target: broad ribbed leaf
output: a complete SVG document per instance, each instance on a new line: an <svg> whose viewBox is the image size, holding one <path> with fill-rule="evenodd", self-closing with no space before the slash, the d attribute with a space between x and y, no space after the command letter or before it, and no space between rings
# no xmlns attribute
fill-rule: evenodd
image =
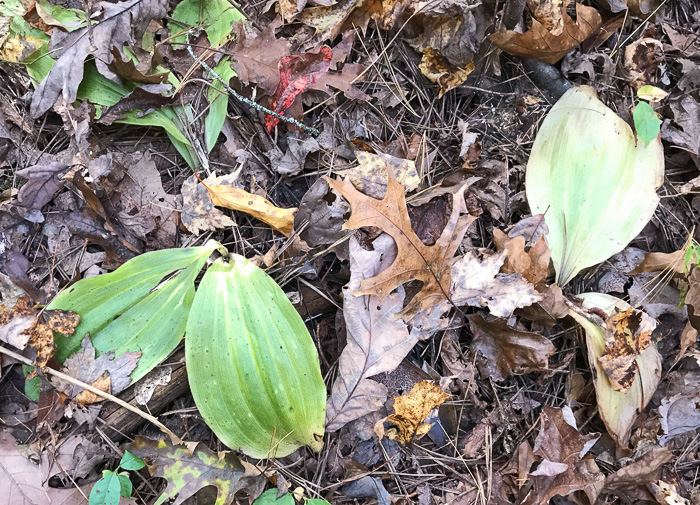
<svg viewBox="0 0 700 505"><path fill-rule="evenodd" d="M232 255L229 263L219 260L209 267L198 288L187 325L186 340L186 354L189 383L196 403L206 423L227 446L257 458L271 456L284 457L305 444L320 451L324 429L325 407L325 390L315 346L302 320L279 286L263 271L241 256Z"/></svg>
<svg viewBox="0 0 700 505"><path fill-rule="evenodd" d="M166 357L177 345L183 335L188 314L194 295L194 280L209 256L220 245L212 241L204 246L191 248L169 249L147 253L130 260L112 273L81 280L55 297L47 308L69 307L82 317L73 337L69 338L60 337L55 340L57 347L56 358L61 362L80 349L80 340L89 332L93 343L99 353L115 350L117 356L128 351L142 351L142 356L137 367L131 375L133 381L138 380Z"/></svg>
<svg viewBox="0 0 700 505"><path fill-rule="evenodd" d="M638 367L632 387L624 393L615 390L598 358L602 355L606 348L605 335L605 328L588 319L581 311L570 310L569 314L585 329L587 337L588 360L593 373L599 413L605 424L609 433L620 446L627 447L633 425L640 410L650 401L659 383L661 368L661 356L653 344L642 352L636 360ZM629 304L608 294L591 292L577 295L583 302L583 309L587 310L592 308L599 309L610 315L616 307L622 311L629 309Z"/></svg>
<svg viewBox="0 0 700 505"><path fill-rule="evenodd" d="M599 100L594 89L587 85L570 90L554 105L542 124L533 146L526 173L526 191L532 214L543 213L549 229L547 238L559 285L563 286L582 269L604 261L624 248L644 227L652 216L659 201L656 191L663 181L664 166L662 145L658 137L645 146L643 142L637 142L630 126Z"/></svg>

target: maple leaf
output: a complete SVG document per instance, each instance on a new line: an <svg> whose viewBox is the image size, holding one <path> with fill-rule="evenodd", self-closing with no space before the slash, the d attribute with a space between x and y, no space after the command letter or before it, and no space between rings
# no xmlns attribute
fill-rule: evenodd
<svg viewBox="0 0 700 505"><path fill-rule="evenodd" d="M454 262L454 255L462 240L468 227L476 218L472 216L462 216L466 211L464 196L466 185L454 193L452 213L445 228L436 243L431 246L425 245L412 229L407 209L403 186L387 170L388 178L386 197L380 200L369 197L359 192L347 178L342 182L325 177L328 184L346 198L351 206L351 218L343 225L343 229L355 229L371 226L377 227L390 235L395 240L398 250L397 257L390 267L370 279L364 279L355 295L369 294L378 296L380 301L400 285L414 279L423 281L423 287L410 303L410 312L416 312L446 299L451 287L451 267Z"/></svg>
<svg viewBox="0 0 700 505"><path fill-rule="evenodd" d="M147 460L151 475L167 479L167 485L163 493L155 503L161 504L178 495L171 505L179 505L204 487L213 486L217 488L218 493L216 505L223 505L233 503L235 494L242 490L248 490L252 502L262 491L266 480L263 474L251 477L246 474L247 467L243 465L233 452L225 452L215 453L201 443L195 445L190 452L186 446L174 446L168 441L157 441L137 436L133 442L127 445L126 449L137 457Z"/></svg>
<svg viewBox="0 0 700 505"><path fill-rule="evenodd" d="M622 392L629 390L633 383L638 366L636 360L642 352L651 345L651 334L658 323L644 312L631 307L625 311L616 310L606 321L605 350L598 359L615 390Z"/></svg>
<svg viewBox="0 0 700 505"><path fill-rule="evenodd" d="M311 88L322 74L329 71L332 57L332 51L330 47L323 45L317 53L306 53L288 56L281 59L278 64L280 79L272 99L272 111L283 114L292 104L298 95ZM279 123L279 119L269 115L265 115L265 126L269 133Z"/></svg>

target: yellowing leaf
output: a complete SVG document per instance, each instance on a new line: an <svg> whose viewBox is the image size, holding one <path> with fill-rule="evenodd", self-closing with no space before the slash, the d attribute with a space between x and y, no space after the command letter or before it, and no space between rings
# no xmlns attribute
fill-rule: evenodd
<svg viewBox="0 0 700 505"><path fill-rule="evenodd" d="M450 398L439 386L427 381L423 381L414 385L409 393L399 397L394 397L395 401L394 406L395 413L385 418L384 422L390 423L396 426L397 431L395 436L389 435L389 438L395 439L404 444L411 442L415 433L419 435L426 431L420 426L426 419L432 410Z"/></svg>
<svg viewBox="0 0 700 505"><path fill-rule="evenodd" d="M576 296L583 299L582 309L571 309L569 314L586 330L589 367L590 365L593 372L599 413L604 422L609 433L619 446L626 447L629 441L631 431L638 414L650 400L659 384L661 372L661 357L655 346L651 345L641 352L636 359L637 364L634 376L639 375L638 380L631 381L631 387L624 392L615 389L599 359L606 351L606 328L605 321L594 313L599 309L609 315L616 309L626 312L631 306L620 299L601 293L585 293Z"/></svg>
<svg viewBox="0 0 700 505"><path fill-rule="evenodd" d="M427 47L424 52L419 67L423 75L441 87L438 96L439 100L445 93L464 83L475 67L472 61L464 68L459 68L451 63L437 51L430 47Z"/></svg>
<svg viewBox="0 0 700 505"><path fill-rule="evenodd" d="M242 189L224 185L207 187L213 203L218 206L247 213L269 225L286 236L290 235L293 229L294 215L298 208L280 208L273 205L266 199L260 196L252 194Z"/></svg>
<svg viewBox="0 0 700 505"><path fill-rule="evenodd" d="M385 195L387 186L387 172L402 185L406 191L412 191L417 189L420 183L420 179L414 161L400 158L383 153L376 154L357 150L356 155L358 162L357 166L347 170L340 171L339 174L346 176L355 187L366 195L379 199Z"/></svg>
<svg viewBox="0 0 700 505"><path fill-rule="evenodd" d="M569 282L580 270L604 261L624 248L645 227L660 201L656 191L663 181L664 166L663 149L658 136L646 146L641 142L637 142L630 126L599 100L594 89L588 85L568 90L548 113L535 140L526 171L526 194L532 213L546 213L545 220L549 228L547 240L557 275L557 283L562 286Z"/></svg>

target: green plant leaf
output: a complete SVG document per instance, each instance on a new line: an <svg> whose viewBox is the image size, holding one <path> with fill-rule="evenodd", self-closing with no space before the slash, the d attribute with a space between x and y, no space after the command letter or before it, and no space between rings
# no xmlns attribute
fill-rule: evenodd
<svg viewBox="0 0 700 505"><path fill-rule="evenodd" d="M598 358L602 355L606 348L605 337L605 329L587 318L583 313L572 309L568 313L586 330L588 359L593 374L599 414L603 420L610 435L622 448L627 446L632 428L639 412L643 407L642 397L645 405L650 401L659 383L661 368L661 356L653 344L642 352L636 361L639 369L635 374L635 379L628 391L622 392L615 390ZM583 300L583 309L587 310L593 308L599 309L610 315L616 306L622 312L630 308L629 304L615 297L602 293L585 293L576 295Z"/></svg>
<svg viewBox="0 0 700 505"><path fill-rule="evenodd" d="M209 267L198 288L187 325L186 354L189 383L197 406L207 424L227 446L254 457L285 456L305 444L320 451L324 429L325 407L325 389L315 346L301 318L279 286L262 270L241 256L231 255L229 264L219 259Z"/></svg>
<svg viewBox="0 0 700 505"><path fill-rule="evenodd" d="M549 230L547 237L557 275L557 283L562 286L571 280L580 270L604 261L624 248L645 226L653 214L659 201L656 190L663 182L664 162L662 145L658 137L645 146L637 142L629 125L599 100L594 89L587 85L568 90L548 113L536 137L526 171L526 193L532 214L544 214Z"/></svg>
<svg viewBox="0 0 700 505"><path fill-rule="evenodd" d="M308 499L306 503L306 505L329 505L331 504L327 501L322 499Z"/></svg>
<svg viewBox="0 0 700 505"><path fill-rule="evenodd" d="M131 481L126 473L122 472L117 475L120 483L120 496L125 498L129 498L132 494L133 488Z"/></svg>
<svg viewBox="0 0 700 505"><path fill-rule="evenodd" d="M128 451L125 451L123 455L119 464L120 467L126 470L133 471L139 470L145 467L145 462L140 458Z"/></svg>
<svg viewBox="0 0 700 505"><path fill-rule="evenodd" d="M205 486L215 486L218 490L216 505L233 503L235 493L251 484L248 479L242 479L245 473L245 469L238 458L231 452L215 454L203 444L199 444L190 452L186 446L174 446L169 442L151 440L137 436L134 442L127 445L128 450L134 454L149 461L153 476L166 478L167 486L154 505L159 505L178 494L174 505L180 504Z"/></svg>
<svg viewBox="0 0 700 505"><path fill-rule="evenodd" d="M207 93L207 98L210 104L210 109L205 121L205 128L207 148L208 152L212 150L222 129L226 117L228 105L228 95L224 90L222 83L218 80L214 80ZM228 84L231 78L237 74L232 68L230 58L224 57L221 61L213 70Z"/></svg>
<svg viewBox="0 0 700 505"><path fill-rule="evenodd" d="M656 139L660 131L660 120L650 105L645 102L639 102L635 108L633 115L633 118L636 132L638 137L647 147L652 141Z"/></svg>
<svg viewBox="0 0 700 505"><path fill-rule="evenodd" d="M128 351L141 350L142 356L137 367L131 375L134 383L159 363L176 347L183 335L189 310L194 296L194 280L211 253L221 245L211 240L206 246L178 249L169 249L147 253L130 260L112 273L81 280L55 297L47 308L62 308L67 307L81 315L81 321L73 337L55 339L57 350L55 356L61 362L80 349L80 341L86 333L90 333L94 345L99 353L114 350L116 357Z"/></svg>
<svg viewBox="0 0 700 505"><path fill-rule="evenodd" d="M291 493L285 493L282 497L278 498L278 492L279 492L277 488L271 488L262 493L253 503L253 505L295 505L294 499Z"/></svg>
<svg viewBox="0 0 700 505"><path fill-rule="evenodd" d="M34 402L38 402L40 394L39 387L40 378L37 376L28 381L25 381L25 385L24 390L25 394L30 400ZM22 370L25 377L30 373L35 370L35 366L22 365Z"/></svg>
<svg viewBox="0 0 700 505"><path fill-rule="evenodd" d="M102 478L96 482L91 491L89 498L89 505L116 505L119 503L121 491L121 483L119 477L116 472L105 470L104 469Z"/></svg>
<svg viewBox="0 0 700 505"><path fill-rule="evenodd" d="M173 19L186 26L204 26L211 47L217 48L224 44L231 35L233 23L237 21L245 21L245 16L231 5L228 0L184 0L178 4L173 13ZM172 39L172 43L184 44L186 40L185 35L179 35ZM183 27L178 23L171 27L171 36L181 32Z"/></svg>

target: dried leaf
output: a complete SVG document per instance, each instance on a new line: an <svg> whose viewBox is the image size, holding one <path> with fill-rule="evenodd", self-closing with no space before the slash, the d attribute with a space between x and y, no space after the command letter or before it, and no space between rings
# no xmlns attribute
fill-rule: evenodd
<svg viewBox="0 0 700 505"><path fill-rule="evenodd" d="M251 194L242 189L226 185L212 185L207 187L209 194L214 205L221 206L233 210L241 211L249 214L257 219L264 222L284 235L289 236L293 229L294 218L297 208L280 208L275 206L266 199L258 195Z"/></svg>
<svg viewBox="0 0 700 505"><path fill-rule="evenodd" d="M332 55L332 51L330 47L323 45L317 53L303 53L284 57L279 62L279 79L276 90L271 99L271 109L275 112L282 114L292 105L298 95L310 89L322 73L329 72ZM265 125L269 133L281 121L273 116L265 115Z"/></svg>
<svg viewBox="0 0 700 505"><path fill-rule="evenodd" d="M301 200L299 209L295 216L294 228L300 231L300 238L306 242L309 247L313 248L323 245L333 244L351 232L341 230L350 209L349 204L344 200L331 191L326 181L319 178L304 195Z"/></svg>
<svg viewBox="0 0 700 505"><path fill-rule="evenodd" d="M630 276L642 273L659 272L668 270L678 274L684 274L684 262L686 251L682 249L672 253L649 252L645 254L641 263L636 266L633 270L628 273Z"/></svg>
<svg viewBox="0 0 700 505"><path fill-rule="evenodd" d="M651 345L651 335L657 323L641 310L636 310L631 307L625 311L616 310L606 321L605 350L598 360L603 367L615 391L626 392L632 386L637 370L637 357Z"/></svg>
<svg viewBox="0 0 700 505"><path fill-rule="evenodd" d="M610 492L617 492L637 488L653 482L657 480L659 471L663 465L673 459L673 453L666 447L653 447L636 461L618 470L605 478L605 491Z"/></svg>
<svg viewBox="0 0 700 505"><path fill-rule="evenodd" d="M664 57L663 46L660 41L649 37L641 38L629 45L625 49L624 58L622 68L622 73L624 77L635 91L640 90L643 86L654 83L657 68L663 61Z"/></svg>
<svg viewBox="0 0 700 505"><path fill-rule="evenodd" d="M463 69L452 64L437 51L430 47L426 47L419 65L422 74L430 80L440 86L440 90L438 95L438 99L442 98L445 93L464 83L475 67L472 61Z"/></svg>
<svg viewBox="0 0 700 505"><path fill-rule="evenodd" d="M246 468L232 451L214 453L202 443L194 443L190 450L186 445L174 446L168 441L157 441L137 436L134 442L127 445L126 449L137 457L147 460L151 475L166 479L168 484L156 503L163 503L175 497L171 505L180 505L202 488L212 486L217 487L217 505L227 505L233 503L235 494L242 490L249 491L251 501L261 494L263 487L259 485L261 478L264 486L265 478L263 474L252 478L246 474Z"/></svg>
<svg viewBox="0 0 700 505"><path fill-rule="evenodd" d="M62 372L106 392L117 394L126 388L131 382L130 374L135 369L141 354L140 352L126 352L115 358L113 351L101 354L99 357L95 357L95 349L87 334L81 342L81 350L65 360ZM52 377L51 381L55 387L73 401L77 406L83 406L102 401L103 398L72 383L56 377Z"/></svg>
<svg viewBox="0 0 700 505"><path fill-rule="evenodd" d="M63 163L57 162L52 162L42 165L34 165L16 172L16 175L29 180L20 188L17 198L18 204L28 209L40 210L45 205L49 203L59 189L63 187L62 177L67 171L69 167Z"/></svg>
<svg viewBox="0 0 700 505"><path fill-rule="evenodd" d="M380 373L394 370L413 347L418 339L409 334L406 324L400 319L394 319L402 309L405 295L402 287L382 298L372 295L357 294L357 289L365 279L371 278L390 267L396 256L396 247L388 235L382 235L373 242L373 251L365 251L354 237L350 239L350 262L351 276L350 281L344 288L343 313L347 330L347 344L339 359L338 376L333 384L331 394L327 402L326 431L336 431L349 422L376 410L382 406L387 396L387 387L368 378Z"/></svg>
<svg viewBox="0 0 700 505"><path fill-rule="evenodd" d="M540 429L533 450L534 454L543 459L536 471L530 474L533 484L533 488L523 501L523 505L545 504L555 495L565 496L574 491L583 490L587 496L591 504L595 503L604 486L605 477L599 470L592 457L583 458L599 438L601 434L580 435L572 411L568 406L560 409L544 405L540 418Z"/></svg>
<svg viewBox="0 0 700 505"><path fill-rule="evenodd" d="M277 17L256 37L251 39L246 36L243 23L239 22L234 23L233 30L236 36L234 44L227 51L234 59L232 65L239 80L244 84L256 83L268 95L274 95L280 76L278 65L280 61L291 53L291 43L285 38L275 38L275 31L282 26L282 21Z"/></svg>
<svg viewBox="0 0 700 505"><path fill-rule="evenodd" d="M423 436L429 429L430 425L419 426L426 420L431 411L450 398L439 386L427 381L416 383L407 395L395 397L394 409L395 413L388 416L382 421L394 425L397 431L394 437L389 434L389 438L398 440L401 444L411 443L414 435Z"/></svg>
<svg viewBox="0 0 700 505"><path fill-rule="evenodd" d="M404 186L406 192L414 191L419 187L420 180L414 161L400 158L383 153L377 154L357 150L356 155L358 162L358 166L338 172L343 175L360 191L366 195L376 199L381 199L387 194L387 172L400 184Z"/></svg>
<svg viewBox="0 0 700 505"><path fill-rule="evenodd" d="M198 235L205 231L215 231L222 228L237 225L234 221L220 210L215 207L209 192L206 187L199 183L199 182L193 174L182 184L183 207L181 215L183 223L192 234Z"/></svg>
<svg viewBox="0 0 700 505"><path fill-rule="evenodd" d="M660 438L659 442L663 447L675 436L692 431L700 427L700 395L687 395L677 394L671 397L666 397L661 400L661 404L659 408L660 422L664 433Z"/></svg>
<svg viewBox="0 0 700 505"><path fill-rule="evenodd" d="M552 64L556 63L600 26L602 22L601 16L595 8L576 3L577 19L575 23L566 11L566 7L562 6L563 29L561 33L555 34L549 31L546 26L536 19L532 19L532 26L530 30L523 34L512 31L499 32L489 36L490 40L501 49L510 54L537 59Z"/></svg>
<svg viewBox="0 0 700 505"><path fill-rule="evenodd" d="M508 274L515 273L519 273L527 280L536 286L543 286L546 280L549 266L550 256L550 252L545 240L544 235L540 235L539 239L534 243L528 252L525 252L525 237L521 235L511 238L498 229L494 229L494 241L498 251L507 250L506 260L501 268L501 272Z"/></svg>
<svg viewBox="0 0 700 505"><path fill-rule="evenodd" d="M355 295L368 294L377 295L381 301L397 287L410 280L416 279L423 282L422 290L413 298L410 307L414 313L445 300L451 285L451 267L454 255L462 240L467 228L476 218L469 216L460 216L466 209L463 196L466 185L454 194L452 214L437 243L431 247L423 244L412 229L407 210L403 186L396 181L389 171L389 175L386 195L381 201L364 195L355 189L351 182L347 179L342 183L329 178L325 178L331 187L343 195L351 203L352 213L350 219L344 224L343 229L356 229L369 226L375 226L387 233L396 241L398 252L395 261L378 275L369 279L364 279Z"/></svg>
<svg viewBox="0 0 700 505"><path fill-rule="evenodd" d="M469 315L469 322L471 331L474 336L471 346L478 356L486 373L484 375L498 381L502 380L513 374L525 374L533 372L546 370L548 366L548 359L556 350L555 346L544 336L534 333L518 331L510 327L505 319L498 319L487 321L479 315Z"/></svg>
<svg viewBox="0 0 700 505"><path fill-rule="evenodd" d="M700 115L700 103L691 95L683 92L682 94L669 100L669 106L673 118L664 120L661 131L661 138L666 141L689 152L696 160L696 165L698 164L697 157L700 150L700 124L697 120Z"/></svg>
<svg viewBox="0 0 700 505"><path fill-rule="evenodd" d="M13 308L8 311L4 306L0 306L0 340L5 342L21 350L32 346L36 351L35 365L43 369L54 354L56 349L54 342L54 331L67 336L73 335L81 317L74 312L61 310L42 310L30 303L28 296L22 296Z"/></svg>
<svg viewBox="0 0 700 505"><path fill-rule="evenodd" d="M103 16L101 21L91 23L89 37L87 27L70 32L52 30L52 39L49 47L51 56L57 60L42 82L38 86L32 98L31 115L37 117L48 111L62 93L68 103L76 100L78 88L83 79L84 63L89 54L93 54L99 73L111 80L118 81L118 77L107 66L113 61L112 46L116 47L122 55L122 59L128 59L123 50L125 44L132 45L140 39L151 19L165 18L167 1L163 0L129 0L112 4L108 2L101 4ZM94 40L95 48L90 47Z"/></svg>
<svg viewBox="0 0 700 505"><path fill-rule="evenodd" d="M499 271L508 254L504 251L499 254L488 255L482 262L470 251L452 266L452 284L451 297L454 304L458 306L467 305L478 307L488 306L490 313L498 317L509 317L516 308L526 307L542 299L542 295L536 292L533 286L522 278L521 274L501 274Z"/></svg>

